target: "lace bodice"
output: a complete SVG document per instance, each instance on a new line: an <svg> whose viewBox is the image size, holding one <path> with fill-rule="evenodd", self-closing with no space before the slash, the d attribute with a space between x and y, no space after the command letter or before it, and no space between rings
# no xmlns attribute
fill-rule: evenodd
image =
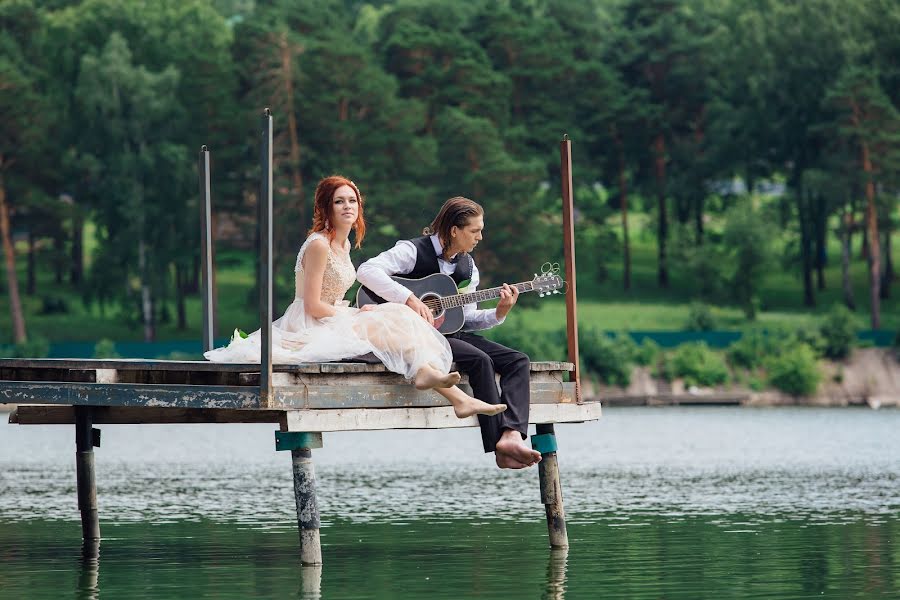
<svg viewBox="0 0 900 600"><path fill-rule="evenodd" d="M329 243L327 260L323 277L321 297L323 302L333 305L339 303L344 297L347 291L356 280L356 271L348 255L335 252ZM302 261L306 249L313 239L323 239L327 244L329 241L327 237L319 233L314 233L308 237L299 251L295 265L296 289L295 297L302 300L303 294L304 271Z"/></svg>

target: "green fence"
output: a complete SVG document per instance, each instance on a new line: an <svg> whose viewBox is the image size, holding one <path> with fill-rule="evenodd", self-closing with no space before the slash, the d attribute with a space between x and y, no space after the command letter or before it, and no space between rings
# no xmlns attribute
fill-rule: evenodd
<svg viewBox="0 0 900 600"><path fill-rule="evenodd" d="M637 331L628 333L638 344L647 337L662 347L669 348L690 342L701 341L714 348L725 348L739 339L743 333L739 331ZM115 350L122 358L162 358L166 357L183 358L190 356L197 358L202 357L202 344L200 340L188 341L144 342L124 341L115 343ZM49 358L93 358L95 342L61 342L50 344ZM886 330L865 330L857 333L859 341L868 345L883 347L889 346L893 343L895 332ZM227 338L216 340L216 346L224 345L228 342Z"/></svg>

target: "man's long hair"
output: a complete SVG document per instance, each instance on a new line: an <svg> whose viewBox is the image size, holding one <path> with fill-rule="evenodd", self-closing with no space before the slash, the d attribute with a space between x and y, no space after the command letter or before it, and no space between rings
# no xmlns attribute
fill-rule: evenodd
<svg viewBox="0 0 900 600"><path fill-rule="evenodd" d="M450 248L451 240L451 231L454 226L461 228L465 227L471 218L484 215L484 210L479 204L470 199L458 195L446 201L429 227L423 229L423 235L437 235L444 251Z"/></svg>

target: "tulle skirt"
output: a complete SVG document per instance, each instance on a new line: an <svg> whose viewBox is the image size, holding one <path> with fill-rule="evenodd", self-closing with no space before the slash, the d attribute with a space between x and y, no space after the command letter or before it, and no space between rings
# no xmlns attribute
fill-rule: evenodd
<svg viewBox="0 0 900 600"><path fill-rule="evenodd" d="M394 303L381 304L368 311L342 305L336 306L336 315L321 319L311 317L304 309L302 299L296 299L281 318L272 323L272 355L274 364L291 364L315 362L331 362L372 353L381 360L388 369L411 380L420 368L428 364L442 373L448 373L452 362L452 352L445 337L407 306ZM258 330L244 338L236 332L228 345L205 353L204 357L213 362L244 363L259 363L261 355L261 336Z"/></svg>

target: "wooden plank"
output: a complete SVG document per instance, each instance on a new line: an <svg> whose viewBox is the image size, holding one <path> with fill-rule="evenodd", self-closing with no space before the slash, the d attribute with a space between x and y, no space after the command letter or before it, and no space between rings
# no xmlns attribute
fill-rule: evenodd
<svg viewBox="0 0 900 600"><path fill-rule="evenodd" d="M0 392L0 403L21 404L41 404L191 408L260 409L258 387L143 384L120 383L108 384L40 382L5 382ZM301 377L295 384L278 386L274 390L274 404L268 408L336 409L347 408L388 408L445 406L449 403L434 391L419 391L395 375L389 378L396 383L357 382L352 378L338 378L325 381L320 377L305 380ZM573 382L547 381L531 383L531 404L571 403L575 401ZM384 374L376 374L380 381L384 381ZM471 394L468 384L461 387ZM362 374L368 379L374 375Z"/></svg>
<svg viewBox="0 0 900 600"><path fill-rule="evenodd" d="M259 408L259 393L254 388L175 385L170 386L131 384L49 383L37 382L4 382L0 392L0 403L25 404L49 404L111 406L126 406L241 409Z"/></svg>
<svg viewBox="0 0 900 600"><path fill-rule="evenodd" d="M275 408L333 409L352 408L399 408L449 406L448 401L434 391L419 391L406 382L390 384L372 383L357 386L355 382L342 385L322 385L304 384L288 387L278 387L275 391ZM531 404L563 404L575 402L575 387L573 382L531 382ZM468 385L462 384L461 388L468 393L473 393Z"/></svg>
<svg viewBox="0 0 900 600"><path fill-rule="evenodd" d="M283 431L340 431L381 429L478 427L477 418L457 419L449 407L401 409L380 409L248 410L130 407L94 407L93 424L249 423L282 423ZM531 405L530 423L579 422L600 419L602 406L598 403L587 402L582 404L556 405ZM75 420L73 406L21 405L10 416L10 423L22 425L73 424ZM316 429L316 424L325 424L324 428Z"/></svg>
<svg viewBox="0 0 900 600"><path fill-rule="evenodd" d="M280 423L285 411L255 409L247 410L225 409L159 408L136 407L93 407L93 424L162 424L185 423ZM49 424L75 424L74 407L70 406L35 405L22 405L10 414L9 422L22 425Z"/></svg>
<svg viewBox="0 0 900 600"><path fill-rule="evenodd" d="M42 359L20 358L0 358L0 378L7 380L20 380L16 373L24 369L65 369L84 370L111 369L119 371L199 371L245 373L260 373L259 363L214 363L206 361L183 361L136 359ZM367 372L388 372L384 365L367 363L340 362L328 363L273 364L273 371L284 373L326 373L333 374ZM539 361L531 363L531 372L560 371L572 371L572 363Z"/></svg>
<svg viewBox="0 0 900 600"><path fill-rule="evenodd" d="M455 416L451 407L431 407L433 408L397 409L343 409L321 410L293 410L286 413L287 428L291 431L341 431L403 429L436 429L466 427L478 427L477 417L459 419ZM601 415L601 404L586 402L581 404L557 404L531 405L529 423L548 423L581 422L599 419Z"/></svg>

